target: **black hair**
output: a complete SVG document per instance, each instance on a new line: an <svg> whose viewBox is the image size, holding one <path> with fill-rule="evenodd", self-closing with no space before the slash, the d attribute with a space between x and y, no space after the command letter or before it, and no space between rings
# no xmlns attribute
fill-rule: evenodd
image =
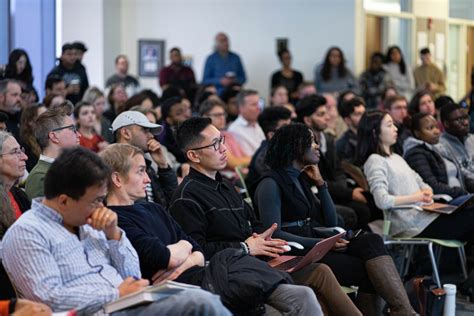
<svg viewBox="0 0 474 316"><path fill-rule="evenodd" d="M265 163L272 169L284 168L292 164L293 160L301 160L306 152L311 146L313 141L312 134L308 127L301 123L289 124L291 125L284 126L277 130L272 138L269 142L268 149L265 158Z"/></svg>
<svg viewBox="0 0 474 316"><path fill-rule="evenodd" d="M178 128L176 134L177 142L178 146L186 156L186 151L193 147L196 143L201 142L203 138L201 132L207 127L212 124L211 118L197 117L193 117L183 122Z"/></svg>
<svg viewBox="0 0 474 316"><path fill-rule="evenodd" d="M170 52L170 53L174 51L179 53L180 55L181 53L181 52L180 48L176 47L172 47L174 48L171 48L169 52Z"/></svg>
<svg viewBox="0 0 474 316"><path fill-rule="evenodd" d="M311 95L303 98L297 103L296 107L296 111L298 118L298 122L303 122L304 117L310 116L320 107L326 104L327 102L326 98L320 95Z"/></svg>
<svg viewBox="0 0 474 316"><path fill-rule="evenodd" d="M455 103L448 103L441 108L440 113L441 122L442 122L444 126L444 122L449 121L451 113L455 111L464 108L460 105Z"/></svg>
<svg viewBox="0 0 474 316"><path fill-rule="evenodd" d="M421 125L421 120L428 116L432 115L428 113L423 113L419 112L419 113L414 114L411 119L411 131L413 135L415 135L415 131L420 131Z"/></svg>
<svg viewBox="0 0 474 316"><path fill-rule="evenodd" d="M64 80L61 76L56 74L52 74L47 77L45 83L45 90L48 89L52 89L54 84L56 84Z"/></svg>
<svg viewBox="0 0 474 316"><path fill-rule="evenodd" d="M87 52L88 49L87 49L86 45L82 42L76 41L71 44L74 49L81 50L83 52Z"/></svg>
<svg viewBox="0 0 474 316"><path fill-rule="evenodd" d="M148 99L149 99L152 101L153 107L154 108L158 107L160 104L160 99L158 95L153 91L150 89L145 89L140 92L140 93L146 95Z"/></svg>
<svg viewBox="0 0 474 316"><path fill-rule="evenodd" d="M52 164L46 174L44 184L44 194L47 199L51 199L57 197L62 194L64 194L76 200L80 199L85 193L87 188L104 184L108 182L111 171L110 167L95 153L85 148L79 146L74 148L64 149L56 160Z"/></svg>
<svg viewBox="0 0 474 316"><path fill-rule="evenodd" d="M344 102L346 102L344 100L347 95L352 94L354 95L354 97L358 95L352 90L345 90L338 95L337 100L337 104L338 106Z"/></svg>
<svg viewBox="0 0 474 316"><path fill-rule="evenodd" d="M31 86L33 82L32 68L29 57L26 51L22 49L14 49L9 56L8 63L5 68L5 75L4 73L5 78L15 79L24 82L27 86ZM25 68L21 74L17 74L16 63L21 57L21 56L25 56L26 60Z"/></svg>
<svg viewBox="0 0 474 316"><path fill-rule="evenodd" d="M167 87L162 93L161 101L162 103L166 101L167 99L175 97L183 97L183 93L181 89L178 87L171 85Z"/></svg>
<svg viewBox="0 0 474 316"><path fill-rule="evenodd" d="M64 45L63 43L62 50L62 54L66 53L65 52L65 51L70 50L72 50L76 48L70 43L65 43Z"/></svg>
<svg viewBox="0 0 474 316"><path fill-rule="evenodd" d="M423 55L430 54L430 52L429 48L424 48L420 50L420 55Z"/></svg>
<svg viewBox="0 0 474 316"><path fill-rule="evenodd" d="M455 101L450 96L446 95L440 95L435 101L435 108L439 110L440 109L445 105L451 103L455 103Z"/></svg>
<svg viewBox="0 0 474 316"><path fill-rule="evenodd" d="M258 117L258 123L264 132L265 136L270 132L275 132L278 124L278 121L283 120L287 120L291 118L291 111L284 107L280 106L270 107L266 108L262 111Z"/></svg>
<svg viewBox="0 0 474 316"><path fill-rule="evenodd" d="M239 94L240 90L240 89L236 89L236 86L232 86L227 88L222 92L221 97L222 101L226 103L232 98L236 97ZM240 88L240 86L238 87Z"/></svg>
<svg viewBox="0 0 474 316"><path fill-rule="evenodd" d="M161 106L162 119L164 120L168 117L172 107L173 106L182 102L182 97L178 96L174 97L172 97L165 100Z"/></svg>
<svg viewBox="0 0 474 316"><path fill-rule="evenodd" d="M0 122L5 123L8 121L8 117L7 114L6 114L2 112L0 112Z"/></svg>
<svg viewBox="0 0 474 316"><path fill-rule="evenodd" d="M359 97L355 97L351 99L351 100L339 103L338 106L338 111L342 118L344 118L348 117L353 113L355 108L361 105L366 106L366 105L363 99Z"/></svg>
<svg viewBox="0 0 474 316"><path fill-rule="evenodd" d="M370 60L372 61L377 58L380 58L382 61L383 62L385 58L386 57L382 54L384 53L378 52L374 52L371 56Z"/></svg>
<svg viewBox="0 0 474 316"><path fill-rule="evenodd" d="M345 66L345 60L344 55L342 51L339 47L333 46L335 47L330 47L327 52L325 58L321 72L321 75L324 81L329 81L331 78L331 71L332 65L331 65L329 60L331 52L335 50L339 52L340 53L341 61L339 65L337 67L338 75L339 79L347 75L347 70Z"/></svg>
<svg viewBox="0 0 474 316"><path fill-rule="evenodd" d="M431 92L427 90L421 90L416 93L411 100L409 106L408 111L410 115L413 115L420 112L420 111L419 107L421 98L425 96L425 95L429 95L433 100L434 98Z"/></svg>
<svg viewBox="0 0 474 316"><path fill-rule="evenodd" d="M386 56L385 63L389 63L392 61L391 58L391 54L394 50L398 50L399 53L401 58L400 60L399 67L401 74L405 74L406 72L406 66L401 49L397 46L392 46L388 48Z"/></svg>
<svg viewBox="0 0 474 316"><path fill-rule="evenodd" d="M381 131L381 125L382 121L387 114L388 113L377 110L372 110L364 113L360 121L357 134L357 143L358 145L356 149L355 160L356 165L361 166L364 164L370 155L375 153L385 157L389 155L384 151L379 139Z"/></svg>
<svg viewBox="0 0 474 316"><path fill-rule="evenodd" d="M290 54L289 50L286 48L282 48L284 49L280 49L278 52L278 57L281 62L282 59L284 54L286 53Z"/></svg>

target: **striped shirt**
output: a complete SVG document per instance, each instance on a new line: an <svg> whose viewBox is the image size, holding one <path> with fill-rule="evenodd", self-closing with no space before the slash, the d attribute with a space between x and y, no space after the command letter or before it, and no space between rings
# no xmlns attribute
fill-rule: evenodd
<svg viewBox="0 0 474 316"><path fill-rule="evenodd" d="M33 200L32 209L20 217L10 228L5 235L3 241L3 262L16 287L24 298L42 302L48 305L56 312L74 309L90 314L99 311L105 303L115 300L119 297L118 287L126 277L131 276L141 277L138 257L136 252L123 232L120 241L108 240L102 231L98 231L87 225L80 226L78 235L69 232L63 225L62 216L55 210L46 206L38 201Z"/></svg>

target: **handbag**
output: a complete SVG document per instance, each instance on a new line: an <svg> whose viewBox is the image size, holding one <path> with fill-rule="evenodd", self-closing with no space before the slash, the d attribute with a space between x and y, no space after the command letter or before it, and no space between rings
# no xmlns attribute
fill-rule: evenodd
<svg viewBox="0 0 474 316"><path fill-rule="evenodd" d="M432 278L427 276L423 276L421 277L414 277L405 283L405 287L412 306L415 310L418 313L422 316L442 316L445 302L446 294L443 288L439 288Z"/></svg>

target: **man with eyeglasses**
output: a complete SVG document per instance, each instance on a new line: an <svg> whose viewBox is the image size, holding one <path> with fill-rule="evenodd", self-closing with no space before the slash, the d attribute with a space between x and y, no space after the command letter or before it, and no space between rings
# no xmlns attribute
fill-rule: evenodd
<svg viewBox="0 0 474 316"><path fill-rule="evenodd" d="M26 181L26 192L30 200L37 197L43 196L44 190L44 180L46 173L53 162L59 155L63 149L74 147L79 145L80 135L71 116L72 112L72 105L65 103L64 105L54 109L49 110L39 116L35 122L34 135L41 149L41 154L37 163L30 173Z"/></svg>
<svg viewBox="0 0 474 316"><path fill-rule="evenodd" d="M137 111L125 111L116 117L112 124L112 129L118 143L128 144L137 147L146 153L145 160L147 167L146 171L151 181L146 187L146 200L149 202L154 202L159 204L166 208L174 192L178 185L176 175L174 171L171 167L167 158L167 153L166 148L155 138L161 133L163 129L161 125L150 123L145 115Z"/></svg>
<svg viewBox="0 0 474 316"><path fill-rule="evenodd" d="M20 128L21 106L22 100L21 95L22 91L21 86L17 81L9 79L5 79L0 81L0 113L4 114L7 118L6 122L6 128L20 143Z"/></svg>
<svg viewBox="0 0 474 316"><path fill-rule="evenodd" d="M460 169L463 175L467 190L471 193L474 192L474 135L469 133L470 127L469 117L466 109L455 103L449 103L441 108L440 115L442 123L446 131L441 135L439 143L435 148L438 149L442 156L449 160L455 159L458 165L458 169Z"/></svg>

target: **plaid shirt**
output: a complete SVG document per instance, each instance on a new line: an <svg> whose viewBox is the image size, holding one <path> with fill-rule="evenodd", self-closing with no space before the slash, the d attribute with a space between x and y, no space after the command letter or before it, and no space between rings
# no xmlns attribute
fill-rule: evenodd
<svg viewBox="0 0 474 316"><path fill-rule="evenodd" d="M39 202L34 200L31 210L22 215L9 229L3 239L3 262L16 287L23 297L36 301L40 301L50 306L55 312L75 309L89 314L99 311L105 303L115 300L119 297L118 285L128 276L141 277L138 256L123 232L120 241L107 240L104 233L96 230L88 225L80 226L78 235L70 233L63 225L62 217L59 213Z"/></svg>

